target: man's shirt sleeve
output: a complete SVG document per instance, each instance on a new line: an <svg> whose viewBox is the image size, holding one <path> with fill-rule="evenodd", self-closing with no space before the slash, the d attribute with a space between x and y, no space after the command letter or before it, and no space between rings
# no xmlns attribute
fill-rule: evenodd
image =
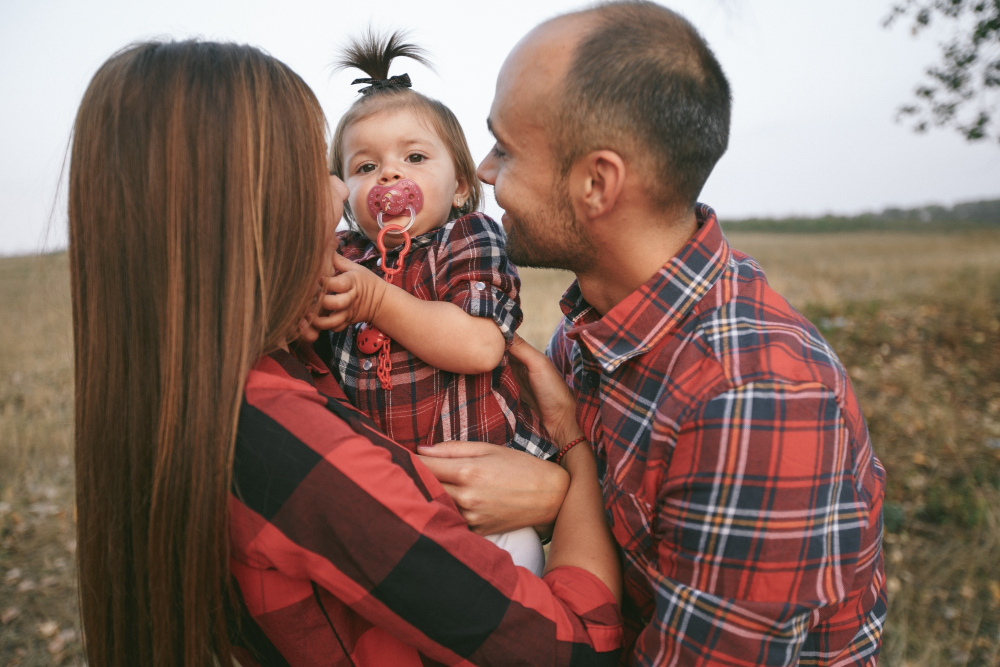
<svg viewBox="0 0 1000 667"><path fill-rule="evenodd" d="M593 575L577 568L557 568L540 580L512 563L508 554L470 531L436 479L412 454L391 442L361 436L333 413L342 408L313 390L291 391L285 386L259 386L247 392L241 413L235 460L231 527L243 570L261 572L260 584L241 579L241 588L255 616L266 619L290 604L287 587L267 588L265 573L276 570L286 579L315 582L368 621L440 663L614 664L621 639L621 619L609 590ZM280 651L281 636L273 638Z"/></svg>
<svg viewBox="0 0 1000 667"><path fill-rule="evenodd" d="M876 655L884 612L878 605L857 633L860 610L871 609L876 592L869 587L854 593L856 580L871 579L879 561L881 495L871 496L863 479L883 475L874 458L859 461L834 392L820 385L764 382L735 387L701 404L674 426L659 414L650 447L666 454L656 507L648 508L654 542L648 562L642 564L653 584L654 599L645 611L647 624L638 639L632 659L638 665L776 665L813 664L828 647L809 645L808 632L822 623L835 635L840 624L849 635L832 645L850 646L844 654L860 663L864 654ZM643 534L640 526L616 526L616 531L626 528L635 536ZM863 553L863 545L877 545Z"/></svg>

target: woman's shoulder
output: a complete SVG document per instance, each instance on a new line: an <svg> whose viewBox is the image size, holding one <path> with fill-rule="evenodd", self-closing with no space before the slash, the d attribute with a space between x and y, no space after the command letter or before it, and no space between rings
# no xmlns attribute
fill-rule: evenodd
<svg viewBox="0 0 1000 667"><path fill-rule="evenodd" d="M292 352L279 349L260 357L250 370L245 383L245 391L270 390L302 390L308 393L318 393L312 378L314 373L329 370L317 359L304 360ZM323 368L314 367L319 363Z"/></svg>
<svg viewBox="0 0 1000 667"><path fill-rule="evenodd" d="M248 374L238 419L236 445L234 455L234 485L243 493L252 493L253 489L267 489L276 484L290 483L289 492L322 460L343 462L344 455L334 455L335 451L350 443L352 453L375 445L383 449L393 449L392 456L397 458L407 453L377 430L372 423L351 406L330 374L314 367L314 360L307 354L278 351L260 358ZM259 501L267 505L271 500L263 498Z"/></svg>
<svg viewBox="0 0 1000 667"><path fill-rule="evenodd" d="M309 346L300 346L289 352L278 350L259 359L248 375L238 427L241 436L255 437L250 432L262 431L265 440L283 432L300 439L311 448L324 454L342 438L361 436L370 444L398 448L371 420L352 405L332 373Z"/></svg>
<svg viewBox="0 0 1000 667"><path fill-rule="evenodd" d="M278 350L261 357L249 371L244 387L243 406L239 426L239 430L254 429L258 419L244 419L250 415L258 415L266 421L290 425L300 422L307 414L326 423L329 428L351 430L340 410L348 401L326 365L313 353L308 355Z"/></svg>

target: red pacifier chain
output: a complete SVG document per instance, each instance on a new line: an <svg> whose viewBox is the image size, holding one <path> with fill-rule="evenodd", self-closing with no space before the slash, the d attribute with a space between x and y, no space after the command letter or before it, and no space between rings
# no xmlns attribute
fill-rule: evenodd
<svg viewBox="0 0 1000 667"><path fill-rule="evenodd" d="M402 271L403 261L411 246L411 240L408 232L423 204L423 195L418 185L410 180L404 179L390 185L372 187L367 199L368 212L377 220L380 230L375 243L381 255L381 266L385 274L386 281L391 285L394 277ZM377 376L383 389L392 390L390 349L391 339L371 324L366 322L359 327L356 339L358 350L367 355L378 353ZM403 246L399 253L395 267L389 267L384 237L388 234L402 235ZM383 215L398 216L407 211L410 215L410 220L405 226L394 223L383 223Z"/></svg>

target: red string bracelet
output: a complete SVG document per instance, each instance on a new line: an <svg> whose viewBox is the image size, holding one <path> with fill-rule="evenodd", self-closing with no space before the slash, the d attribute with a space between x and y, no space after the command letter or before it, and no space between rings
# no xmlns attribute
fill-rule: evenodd
<svg viewBox="0 0 1000 667"><path fill-rule="evenodd" d="M553 462L558 464L569 450L576 445L586 440L586 436L581 436L578 438L573 440L562 448L553 458Z"/></svg>

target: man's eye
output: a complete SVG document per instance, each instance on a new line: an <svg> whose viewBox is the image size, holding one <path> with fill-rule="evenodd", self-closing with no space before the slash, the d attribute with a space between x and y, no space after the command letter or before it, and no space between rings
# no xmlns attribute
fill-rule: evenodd
<svg viewBox="0 0 1000 667"><path fill-rule="evenodd" d="M501 159L505 157L506 153L500 149L496 143L492 149L492 153L496 158Z"/></svg>
<svg viewBox="0 0 1000 667"><path fill-rule="evenodd" d="M375 166L373 163L364 163L357 168L357 173L369 173L375 170Z"/></svg>
<svg viewBox="0 0 1000 667"><path fill-rule="evenodd" d="M423 155L414 153L408 156L407 161L411 163L419 163L427 159Z"/></svg>

